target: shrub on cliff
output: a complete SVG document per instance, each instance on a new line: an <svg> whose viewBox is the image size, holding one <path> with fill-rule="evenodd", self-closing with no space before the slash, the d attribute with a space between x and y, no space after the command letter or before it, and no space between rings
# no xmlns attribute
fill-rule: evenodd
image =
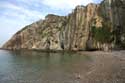
<svg viewBox="0 0 125 83"><path fill-rule="evenodd" d="M100 27L98 28L94 26L93 25L92 30L93 38L97 41L103 44L104 43L111 43L112 38L112 34L109 29L110 28L104 27Z"/></svg>

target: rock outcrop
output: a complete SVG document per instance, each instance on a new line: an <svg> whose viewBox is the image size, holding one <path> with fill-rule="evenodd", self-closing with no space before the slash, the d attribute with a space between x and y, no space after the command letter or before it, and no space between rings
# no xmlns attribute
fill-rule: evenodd
<svg viewBox="0 0 125 83"><path fill-rule="evenodd" d="M32 24L27 26L21 30L16 33L3 47L5 49L32 49L51 50L86 50L97 49L108 50L114 48L124 48L125 46L125 1L123 0L105 0L100 4L95 4L91 3L86 6L78 6L74 9L72 13L71 13L67 16L59 16L51 14L47 15L44 20L41 20L36 22ZM110 32L113 33L112 41L108 42L99 43L96 39L94 39L92 32L92 27L94 26L97 28L103 27L104 24L108 27L110 28Z"/></svg>

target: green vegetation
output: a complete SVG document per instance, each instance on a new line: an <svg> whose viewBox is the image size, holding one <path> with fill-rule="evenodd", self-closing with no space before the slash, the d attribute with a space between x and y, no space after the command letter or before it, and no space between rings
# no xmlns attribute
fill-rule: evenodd
<svg viewBox="0 0 125 83"><path fill-rule="evenodd" d="M92 32L94 39L101 43L110 43L111 41L112 34L109 29L105 27L106 28L102 27L96 28L94 25L92 28Z"/></svg>

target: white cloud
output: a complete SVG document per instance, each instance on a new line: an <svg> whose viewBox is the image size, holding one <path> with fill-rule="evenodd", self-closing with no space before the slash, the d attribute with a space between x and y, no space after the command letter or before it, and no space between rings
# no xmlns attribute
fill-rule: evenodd
<svg viewBox="0 0 125 83"><path fill-rule="evenodd" d="M43 0L42 3L50 7L50 8L57 9L63 9L69 10L74 8L75 6L80 5L87 5L87 4L95 1L91 0ZM64 10L64 11L65 11L66 10Z"/></svg>
<svg viewBox="0 0 125 83"><path fill-rule="evenodd" d="M24 17L25 20L25 16L27 19L29 16L30 18L37 18L38 19L44 18L45 15L42 14L42 12L39 11L35 11L35 10L29 10L29 9L24 8L20 6L17 6L18 5L12 4L12 3L8 3L7 2L2 4L2 5L0 5L1 8L7 8L11 10L16 10L17 11L10 14L10 15L13 15L14 16L15 15L15 16L18 15L18 17L20 17L20 15L21 15L21 17ZM21 13L19 16L19 13ZM16 13L18 13L17 15ZM8 13L8 12L5 12ZM8 14L9 15L9 14ZM21 14L22 14L22 15Z"/></svg>

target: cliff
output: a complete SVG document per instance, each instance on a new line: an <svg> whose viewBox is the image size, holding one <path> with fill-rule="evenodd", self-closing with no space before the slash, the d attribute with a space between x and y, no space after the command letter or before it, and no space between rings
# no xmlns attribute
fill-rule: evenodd
<svg viewBox="0 0 125 83"><path fill-rule="evenodd" d="M118 48L124 48L125 46L125 1L123 0L105 0L100 4L95 4L91 3L86 6L78 6L67 16L59 16L51 14L47 15L44 20L40 20L32 24L25 27L21 30L16 33L8 42L3 45L3 48L6 49L30 49L55 50L90 50L97 49L104 50L108 51L109 49Z"/></svg>

